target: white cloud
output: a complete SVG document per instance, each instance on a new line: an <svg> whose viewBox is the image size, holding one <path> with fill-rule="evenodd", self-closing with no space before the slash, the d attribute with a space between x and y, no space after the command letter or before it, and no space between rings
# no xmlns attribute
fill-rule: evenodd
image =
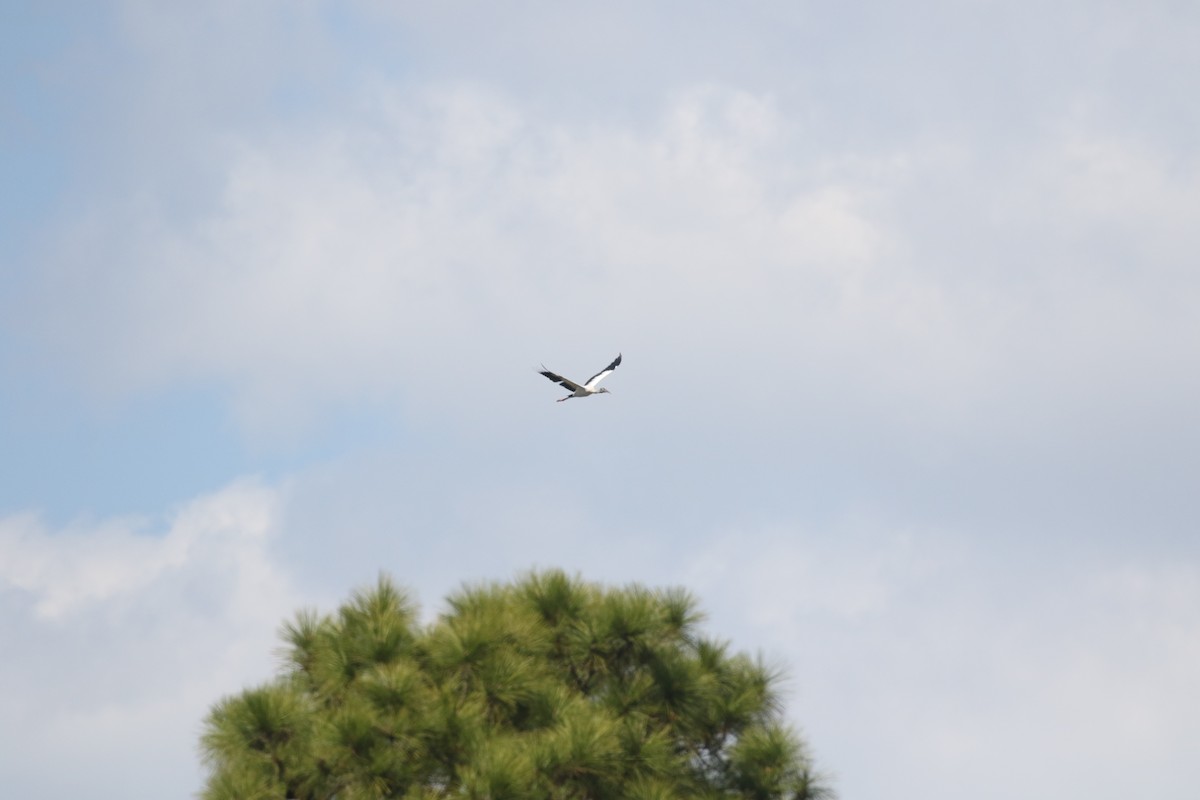
<svg viewBox="0 0 1200 800"><path fill-rule="evenodd" d="M195 748L202 718L213 701L270 676L276 627L298 607L300 595L270 557L270 544L279 515L277 491L242 482L181 507L161 532L136 521L116 519L52 532L28 515L0 520L0 595L6 652L0 671L0 702L6 710L2 760L8 786L19 793L48 792L60 795L119 785L128 797L178 796L200 785ZM144 769L130 769L130 753L142 755Z"/></svg>
<svg viewBox="0 0 1200 800"><path fill-rule="evenodd" d="M21 516L0 521L0 580L33 596L38 617L55 620L84 608L142 592L148 586L169 577L172 572L195 567L196 561L235 558L229 566L243 573L261 571L262 539L269 533L275 512L270 491L247 484L227 489L216 497L193 502L180 511L164 536L145 532L138 520L120 519L51 533L32 516Z"/></svg>
<svg viewBox="0 0 1200 800"><path fill-rule="evenodd" d="M364 394L420 393L409 383L413 375L449 379L446 363L429 363L431 348L469 356L475 342L527 343L534 331L572 326L580 313L605 313L605 330L667 328L692 338L706 331L733 334L744 320L729 304L752 302L780 326L793 311L809 309L808 288L839 294L839 265L860 265L878 252L881 236L856 175L794 176L806 164L786 161L787 126L768 99L713 88L687 94L666 110L659 126L647 131L568 129L525 117L507 99L453 86L445 90L372 96L358 120L295 139L243 143L229 164L219 205L203 217L173 221L130 209L133 247L105 239L108 223L76 234L77 252L66 256L48 299L63 348L103 386L128 389L199 378L227 383L258 425ZM109 281L84 297L66 293L100 269ZM110 253L118 272L96 263L97 253Z"/></svg>
<svg viewBox="0 0 1200 800"><path fill-rule="evenodd" d="M1091 555L1082 561L1077 550L1045 545L1022 554L924 530L897 536L858 522L818 531L741 532L715 541L692 560L687 582L723 611L716 621L742 641L756 641L790 667L793 714L808 734L821 764L835 772L844 795L1008 797L1017 785L1023 797L1050 798L1079 794L1113 799L1142 791L1174 798L1198 775L1191 746L1200 730L1200 693L1193 678L1200 666L1200 567L1193 562L1168 564Z"/></svg>
<svg viewBox="0 0 1200 800"><path fill-rule="evenodd" d="M809 143L798 109L782 108L772 96L706 85L678 93L651 123L591 125L556 121L495 91L457 83L404 91L377 81L344 119L313 128L240 138L223 165L223 189L212 208L180 218L119 201L64 238L67 244L38 303L44 333L95 386L121 394L199 381L226 385L249 433L303 430L331 407L370 400L468 424L483 422L471 386L508 387L515 369L569 355L624 349L668 380L684 382L719 361L723 381L694 402L741 410L740 420L779 420L785 395L815 418L850 407L903 437L983 436L994 445L1021 429L1052 440L1071 428L1083 403L1097 426L1122 427L1131 412L1179 397L1175 414L1186 414L1200 386L1172 365L1192 359L1200 332L1189 309L1200 288L1187 266L1200 190L1194 166L1170 173L1165 155L1073 124L992 165L978 144L948 139L861 153L830 153ZM571 331L571 346L553 344L559 331Z"/></svg>

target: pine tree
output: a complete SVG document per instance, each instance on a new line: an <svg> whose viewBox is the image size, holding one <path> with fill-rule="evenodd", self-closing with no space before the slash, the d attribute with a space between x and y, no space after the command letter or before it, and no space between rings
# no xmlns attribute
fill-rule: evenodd
<svg viewBox="0 0 1200 800"><path fill-rule="evenodd" d="M671 798L814 799L830 794L814 776L800 739L781 721L776 671L697 632L700 615L693 597L681 590L653 591L640 586L606 588L551 571L527 575L516 583L470 586L449 597L447 612L429 626L419 625L414 603L386 577L355 595L331 617L303 611L283 628L285 669L274 681L216 703L206 721L201 748L210 770L204 800L353 800L463 798L474 800L667 800Z"/></svg>

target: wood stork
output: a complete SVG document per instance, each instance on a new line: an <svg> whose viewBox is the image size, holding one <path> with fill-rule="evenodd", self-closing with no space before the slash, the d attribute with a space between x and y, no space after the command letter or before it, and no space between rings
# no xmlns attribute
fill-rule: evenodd
<svg viewBox="0 0 1200 800"><path fill-rule="evenodd" d="M574 397L585 397L595 394L610 392L605 388L598 388L599 383L611 373L620 365L622 358L620 353L611 364L593 376L584 384L579 384L545 369L544 364L540 374L552 381L559 384L573 393L561 398L556 402L561 402Z"/></svg>

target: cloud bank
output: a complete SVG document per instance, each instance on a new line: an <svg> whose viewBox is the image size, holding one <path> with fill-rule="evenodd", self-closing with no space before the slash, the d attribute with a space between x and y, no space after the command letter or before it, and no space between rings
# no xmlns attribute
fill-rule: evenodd
<svg viewBox="0 0 1200 800"><path fill-rule="evenodd" d="M0 670L0 703L5 708L4 767L10 785L58 796L87 791L96 786L123 787L128 796L146 796L198 786L198 762L194 749L201 719L215 698L267 677L272 667L271 644L277 626L297 608L301 596L269 553L279 512L278 491L250 483L239 483L181 507L161 529L144 521L117 518L50 531L31 515L0 519L0 603L4 641L10 643ZM132 753L140 754L136 769L129 762Z"/></svg>

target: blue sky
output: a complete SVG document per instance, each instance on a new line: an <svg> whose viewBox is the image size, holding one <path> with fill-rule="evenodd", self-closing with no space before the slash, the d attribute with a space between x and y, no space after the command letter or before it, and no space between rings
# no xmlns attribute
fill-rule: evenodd
<svg viewBox="0 0 1200 800"><path fill-rule="evenodd" d="M429 615L461 581L507 578L533 566L561 566L597 580L688 586L704 600L714 632L788 666L788 711L842 797L1190 797L1200 774L1193 755L1200 740L1200 270L1200 11L1172 2L663 3L240 3L7 3L0 12L0 542L0 777L19 797L190 798L204 780L194 744L210 703L272 674L275 629L297 608L332 605L384 569L419 594ZM583 379L620 353L625 357L602 397L562 404L538 366Z"/></svg>

